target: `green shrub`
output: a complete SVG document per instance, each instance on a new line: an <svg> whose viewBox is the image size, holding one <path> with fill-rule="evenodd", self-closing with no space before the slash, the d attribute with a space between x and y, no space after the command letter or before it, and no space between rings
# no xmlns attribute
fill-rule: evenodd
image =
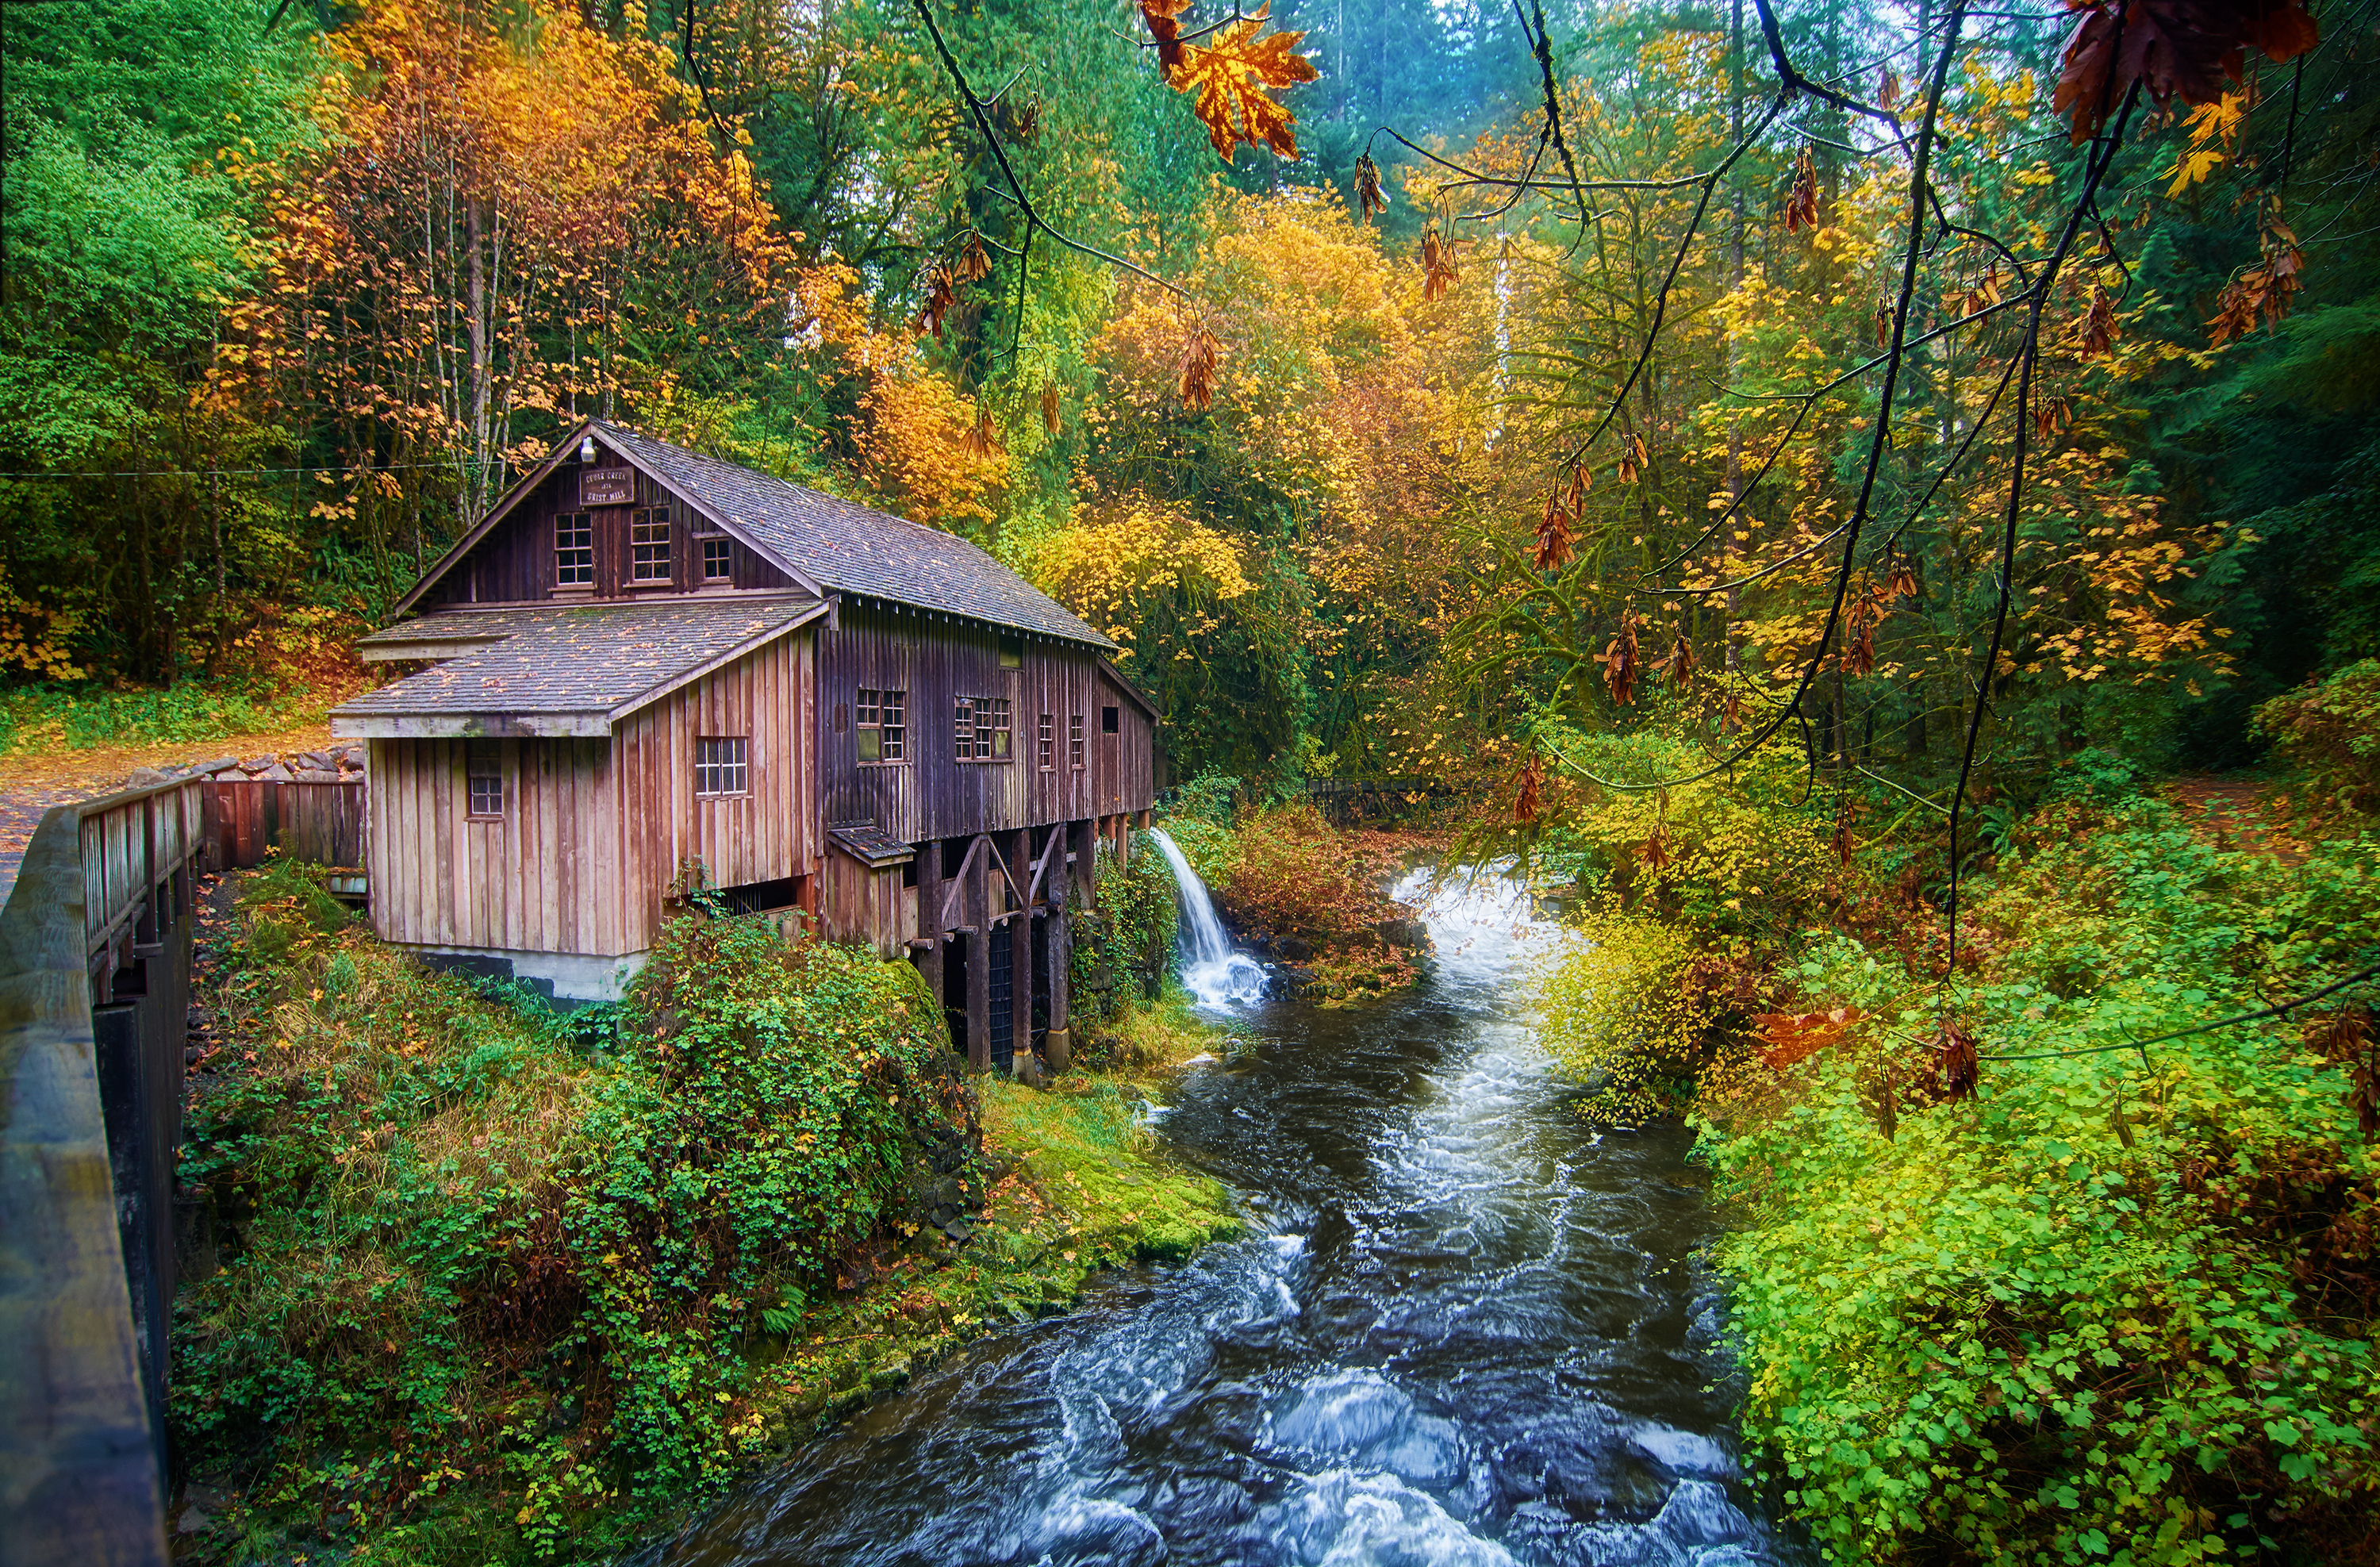
<svg viewBox="0 0 2380 1567"><path fill-rule="evenodd" d="M425 972L319 902L303 868L277 864L250 882L217 1012L252 1054L192 1109L182 1178L211 1195L228 1229L225 1271L185 1286L177 1301L172 1406L177 1449L197 1472L233 1479L273 1526L354 1547L362 1561L536 1558L618 1539L636 1506L725 1476L764 1440L767 1409L750 1383L754 1349L833 1284L838 1256L891 1223L907 1198L921 1150L974 1147L972 1100L914 969L817 942L788 950L765 921L683 918L669 926L625 1004L595 1024L557 1015L517 990Z"/></svg>
<svg viewBox="0 0 2380 1567"><path fill-rule="evenodd" d="M1598 1120L1631 1124L1683 1109L1706 1052L1707 1007L1686 978L1695 954L1685 933L1657 919L1607 911L1585 919L1537 978L1540 1040L1561 1067L1589 1088L1585 1111Z"/></svg>
<svg viewBox="0 0 2380 1567"><path fill-rule="evenodd" d="M2271 739L2281 755L2302 771L2322 810L2363 813L2380 809L2380 660L2366 659L2293 693L2270 699L2256 709L2252 723L2257 732Z"/></svg>
<svg viewBox="0 0 2380 1567"><path fill-rule="evenodd" d="M0 752L30 750L49 747L80 749L115 746L198 745L236 735L269 733L322 723L343 693L255 679L183 682L163 688L115 689L96 684L29 686L0 696Z"/></svg>
<svg viewBox="0 0 2380 1567"><path fill-rule="evenodd" d="M2098 813L2068 804L2029 827L1973 916L1988 959L1951 997L1985 1055L1980 1097L1945 1102L1928 1042L1945 999L1938 976L1842 936L1810 948L1797 969L1812 1005L1848 1008L1842 1041L1768 1075L1765 1091L1734 1082L1701 1148L1746 1221L1721 1247L1750 1390L1745 1423L1795 1511L1836 1561L2173 1563L2263 1556L2283 1540L2298 1560L2350 1561L2380 1497L2374 1386L2375 1164L2356 1123L2350 1074L2278 1021L2197 1033L2136 1053L2130 1044L2320 987L2380 954L2380 856L2370 843L2333 845L2302 874L2260 856L2220 853L2191 835L2167 807L2135 798Z"/></svg>
<svg viewBox="0 0 2380 1567"><path fill-rule="evenodd" d="M1177 885L1161 854L1141 833L1121 863L1101 840L1095 860L1095 917L1077 921L1071 969L1077 997L1076 1009L1092 1020L1117 1015L1133 999L1156 1000L1171 969L1180 915Z"/></svg>

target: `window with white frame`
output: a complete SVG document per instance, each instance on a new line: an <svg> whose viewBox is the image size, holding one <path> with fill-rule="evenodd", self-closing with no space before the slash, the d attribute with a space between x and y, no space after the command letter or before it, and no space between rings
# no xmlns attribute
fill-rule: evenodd
<svg viewBox="0 0 2380 1567"><path fill-rule="evenodd" d="M1039 715L1037 740L1037 759L1038 770L1044 771L1055 771L1056 747L1054 714L1045 712Z"/></svg>
<svg viewBox="0 0 2380 1567"><path fill-rule="evenodd" d="M738 796L749 793L748 739L741 736L697 737L695 757L696 794L705 796Z"/></svg>
<svg viewBox="0 0 2380 1567"><path fill-rule="evenodd" d="M954 757L961 761L1006 761L1012 759L1012 703L1005 698L959 697L954 699Z"/></svg>
<svg viewBox="0 0 2380 1567"><path fill-rule="evenodd" d="M1086 767L1086 746L1084 715L1077 713L1070 715L1069 746L1070 766L1072 770L1080 771Z"/></svg>

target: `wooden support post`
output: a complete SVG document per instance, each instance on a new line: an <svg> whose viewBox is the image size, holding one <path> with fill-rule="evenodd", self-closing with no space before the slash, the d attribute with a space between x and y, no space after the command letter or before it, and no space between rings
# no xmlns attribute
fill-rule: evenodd
<svg viewBox="0 0 2380 1567"><path fill-rule="evenodd" d="M990 877L993 873L988 844L979 843L969 857L962 895L966 927L966 1021L969 1064L973 1071L988 1071L990 1065Z"/></svg>
<svg viewBox="0 0 2380 1567"><path fill-rule="evenodd" d="M1066 1071L1071 1063L1070 969L1072 913L1062 893L1053 898L1047 920L1048 984L1050 1026L1045 1051L1045 1063L1051 1074Z"/></svg>
<svg viewBox="0 0 2380 1567"><path fill-rule="evenodd" d="M943 893L941 846L940 841L928 841L914 847L917 870L917 938L925 944L918 949L917 966L933 999L934 1015L941 1020L945 1004L944 936L941 916Z"/></svg>
<svg viewBox="0 0 2380 1567"><path fill-rule="evenodd" d="M1096 870L1095 860L1096 838L1092 822L1087 820L1068 823L1065 828L1074 863L1074 874L1081 905L1087 910L1095 907L1096 889Z"/></svg>
<svg viewBox="0 0 2380 1567"><path fill-rule="evenodd" d="M1011 894L1012 916L1006 930L1011 943L1013 1072L1020 1077L1028 1076L1032 1055L1034 978L1033 935L1035 923L1031 905L1019 895ZM1006 856L1012 879L1020 884L1017 894L1029 889L1031 854L1029 827L1007 833Z"/></svg>

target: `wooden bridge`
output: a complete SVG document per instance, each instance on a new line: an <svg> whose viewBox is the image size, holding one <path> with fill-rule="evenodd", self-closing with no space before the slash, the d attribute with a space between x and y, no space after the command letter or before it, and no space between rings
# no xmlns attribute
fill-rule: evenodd
<svg viewBox="0 0 2380 1567"><path fill-rule="evenodd" d="M184 778L47 812L26 849L0 915L0 1563L166 1563L164 1403L175 1269L175 1163L179 1144L197 878L207 871L259 863L276 840L310 860L361 864L364 784L272 784Z"/></svg>

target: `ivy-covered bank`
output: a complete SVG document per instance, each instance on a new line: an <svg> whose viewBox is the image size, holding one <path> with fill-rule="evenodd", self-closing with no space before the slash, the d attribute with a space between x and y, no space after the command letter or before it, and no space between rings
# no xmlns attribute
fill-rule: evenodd
<svg viewBox="0 0 2380 1567"><path fill-rule="evenodd" d="M298 866L280 865L248 879L211 944L214 1048L189 1115L182 1177L210 1217L217 1270L186 1283L176 1305L173 1413L185 1561L446 1563L604 1559L730 1475L783 1452L988 1327L1062 1307L1099 1267L1179 1256L1239 1226L1226 1191L1160 1159L1136 1107L1171 1065L1208 1047L1212 1035L1097 954L1111 980L1088 1019L1100 1070L1063 1075L1045 1091L962 1075L913 968L819 942L790 946L769 919L677 919L622 1006L561 1016L528 996L427 971L377 942Z"/></svg>
<svg viewBox="0 0 2380 1567"><path fill-rule="evenodd" d="M1967 859L1956 958L1946 939L1946 863L1936 839L1891 828L1915 809L1906 799L1811 796L1795 767L1755 760L1734 778L1650 796L1582 796L1536 847L1584 904L1583 929L1544 978L1548 1046L1589 1085L1588 1113L1615 1121L1687 1115L1733 1227L1717 1257L1731 1282L1753 1452L1830 1561L1862 1563L2373 1563L2380 1560L2380 1066L2367 973L2380 958L2380 837L2369 817L2370 702L2361 746L2332 734L2338 700L2319 692L2265 713L2319 731L2272 789L2149 788L2118 758L2085 752L2029 800L1981 810L1985 849ZM1581 741L1606 777L1679 771L1661 741ZM2286 820L2283 792L2310 812Z"/></svg>

